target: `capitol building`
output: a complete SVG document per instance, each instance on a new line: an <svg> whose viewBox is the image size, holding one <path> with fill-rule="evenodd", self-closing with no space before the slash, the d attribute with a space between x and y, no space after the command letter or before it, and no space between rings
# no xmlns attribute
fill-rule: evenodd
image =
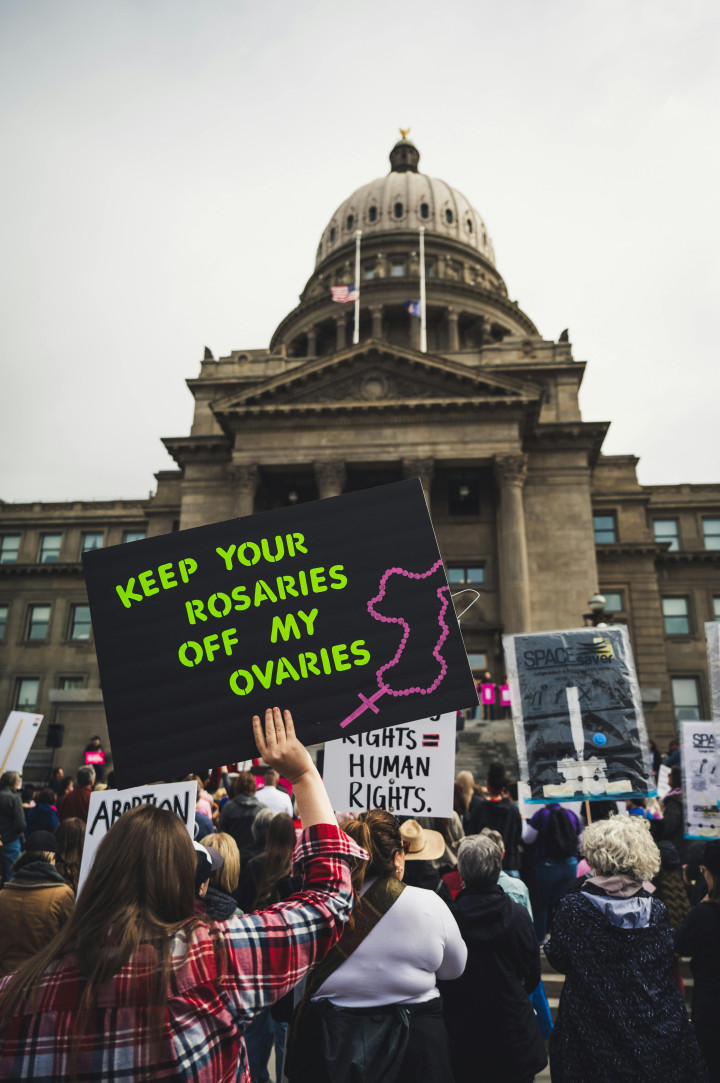
<svg viewBox="0 0 720 1083"><path fill-rule="evenodd" d="M489 226L466 195L421 171L420 151L404 134L391 150L389 172L356 188L332 213L319 238L313 269L294 308L278 325L266 349L236 349L217 359L208 352L188 384L196 404L190 433L163 438L176 468L157 472L157 490L148 500L0 504L0 714L18 707L43 713L46 721L28 762L27 777L41 779L54 761L73 771L90 734L107 736L81 563L82 549L111 545L413 477L421 478L452 589L472 587L480 597L461 622L472 670L503 679L502 634L583 626L591 596L602 593L608 618L629 627L649 733L663 747L675 732L677 720L710 716L704 622L720 618L720 485L641 486L633 454L605 456L602 449L609 422L584 422L577 402L586 362L575 358L566 331L556 341L542 338L530 316L511 300L497 264ZM46 748L44 737L49 721L65 725L63 749ZM333 287L359 287L359 321L355 322L355 304L333 300ZM421 298L421 254L424 247L425 321L408 309ZM362 233L356 277L357 231Z"/></svg>

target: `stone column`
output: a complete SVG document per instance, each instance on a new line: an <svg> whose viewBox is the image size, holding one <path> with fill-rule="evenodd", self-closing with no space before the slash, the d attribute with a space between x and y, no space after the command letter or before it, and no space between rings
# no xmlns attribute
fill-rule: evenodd
<svg viewBox="0 0 720 1083"><path fill-rule="evenodd" d="M344 349L346 345L346 323L345 316L344 314L335 318L336 326L336 348L338 351Z"/></svg>
<svg viewBox="0 0 720 1083"><path fill-rule="evenodd" d="M499 527L498 532L501 616L505 635L530 631L530 593L529 570L523 499L523 489L527 468L527 456L523 454L495 456L494 465L495 475L499 485L501 498Z"/></svg>
<svg viewBox="0 0 720 1083"><path fill-rule="evenodd" d="M383 307L382 305L373 305L369 307L372 319L372 326L371 337L378 340L382 339L382 329Z"/></svg>
<svg viewBox="0 0 720 1083"><path fill-rule="evenodd" d="M344 488L346 477L346 467L344 461L337 460L326 462L318 461L314 463L314 470L319 493L321 499L340 495Z"/></svg>
<svg viewBox="0 0 720 1083"><path fill-rule="evenodd" d="M456 309L452 307L448 307L447 311L448 331L448 349L451 351L459 351L459 338L458 321L459 315Z"/></svg>
<svg viewBox="0 0 720 1083"><path fill-rule="evenodd" d="M252 515L254 510L254 500L259 478L259 467L255 464L230 464L228 468L228 474L232 481L234 496L234 510L237 517Z"/></svg>
<svg viewBox="0 0 720 1083"><path fill-rule="evenodd" d="M418 477L420 478L428 507L430 507L430 500L431 488L434 472L434 459L430 458L408 458L402 460L403 478L408 479Z"/></svg>
<svg viewBox="0 0 720 1083"><path fill-rule="evenodd" d="M307 357L315 357L317 349L317 328L314 325L307 330Z"/></svg>

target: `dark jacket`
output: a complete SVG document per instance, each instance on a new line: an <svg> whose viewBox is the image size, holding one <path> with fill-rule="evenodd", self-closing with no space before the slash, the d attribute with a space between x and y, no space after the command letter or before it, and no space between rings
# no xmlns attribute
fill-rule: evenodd
<svg viewBox="0 0 720 1083"><path fill-rule="evenodd" d="M4 844L16 841L25 830L26 824L20 793L7 787L0 790L0 839Z"/></svg>
<svg viewBox="0 0 720 1083"><path fill-rule="evenodd" d="M28 810L26 818L26 827L25 834L28 836L36 831L42 830L54 833L59 824L59 820L57 812L54 806L43 804L37 804Z"/></svg>
<svg viewBox="0 0 720 1083"><path fill-rule="evenodd" d="M675 950L682 955L691 957L690 967L694 978L692 1009L693 1025L703 1052L714 1073L710 1077L715 1080L720 1078L720 904L712 902L701 902L689 912L675 934Z"/></svg>
<svg viewBox="0 0 720 1083"><path fill-rule="evenodd" d="M226 921L233 916L242 917L244 912L238 907L235 898L224 890L210 885L203 900L207 916L218 922Z"/></svg>
<svg viewBox="0 0 720 1083"><path fill-rule="evenodd" d="M557 907L550 941L544 948L551 966L566 975L558 1012L549 1047L553 1083L669 1083L708 1083L707 1071L685 1009L683 999L673 977L673 934L664 904L641 889L626 900L611 897L590 882L579 891L563 896Z"/></svg>
<svg viewBox="0 0 720 1083"><path fill-rule="evenodd" d="M496 1079L508 1083L526 1080L543 1069L547 1062L544 1046L528 995L540 981L540 957L532 922L525 908L513 902L497 884L485 889L464 888L449 905L468 949L467 966L462 976L453 982L438 982L444 1001L445 1020L451 1043L456 1083L475 1083L479 1079Z"/></svg>
<svg viewBox="0 0 720 1083"><path fill-rule="evenodd" d="M262 852L248 861L241 873L239 886L235 894L239 904L246 913L254 911L256 907L255 903L265 867L266 853ZM273 903L281 902L292 893L293 888L290 875L279 880L270 898L265 900L260 904L262 909Z"/></svg>
<svg viewBox="0 0 720 1083"><path fill-rule="evenodd" d="M468 813L468 828L466 833L470 835L479 834L484 827L495 830L502 834L505 850L503 870L518 870L520 866L519 846L522 836L522 820L517 806L507 798L499 800L480 800Z"/></svg>
<svg viewBox="0 0 720 1083"><path fill-rule="evenodd" d="M678 794L666 797L663 803L663 812L661 837L655 841L669 841L675 846L680 859L683 864L687 861L689 840L684 838L684 812L682 795Z"/></svg>
<svg viewBox="0 0 720 1083"><path fill-rule="evenodd" d="M239 794L226 803L220 815L218 831L230 834L237 844L241 855L241 862L247 859L249 853L256 847L252 834L252 824L257 814L263 807L254 796Z"/></svg>

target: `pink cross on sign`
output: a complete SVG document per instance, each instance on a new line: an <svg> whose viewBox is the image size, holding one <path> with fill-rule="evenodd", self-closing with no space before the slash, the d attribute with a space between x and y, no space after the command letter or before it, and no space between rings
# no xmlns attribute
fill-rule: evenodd
<svg viewBox="0 0 720 1083"><path fill-rule="evenodd" d="M510 691L509 686L506 684L500 687L500 701L503 706L511 706Z"/></svg>
<svg viewBox="0 0 720 1083"><path fill-rule="evenodd" d="M482 704L494 704L496 699L495 690L495 685L491 683L481 684L481 700Z"/></svg>

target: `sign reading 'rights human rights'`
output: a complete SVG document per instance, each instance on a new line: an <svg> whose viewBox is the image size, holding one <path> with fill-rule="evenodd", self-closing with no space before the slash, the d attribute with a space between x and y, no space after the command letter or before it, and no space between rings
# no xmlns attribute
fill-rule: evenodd
<svg viewBox="0 0 720 1083"><path fill-rule="evenodd" d="M311 744L477 704L477 698L421 484L412 480L88 553L83 555L96 647L115 766L121 786L152 782L192 770L197 764L213 766L246 758L255 752L250 718L274 704L292 709L300 739Z"/></svg>

